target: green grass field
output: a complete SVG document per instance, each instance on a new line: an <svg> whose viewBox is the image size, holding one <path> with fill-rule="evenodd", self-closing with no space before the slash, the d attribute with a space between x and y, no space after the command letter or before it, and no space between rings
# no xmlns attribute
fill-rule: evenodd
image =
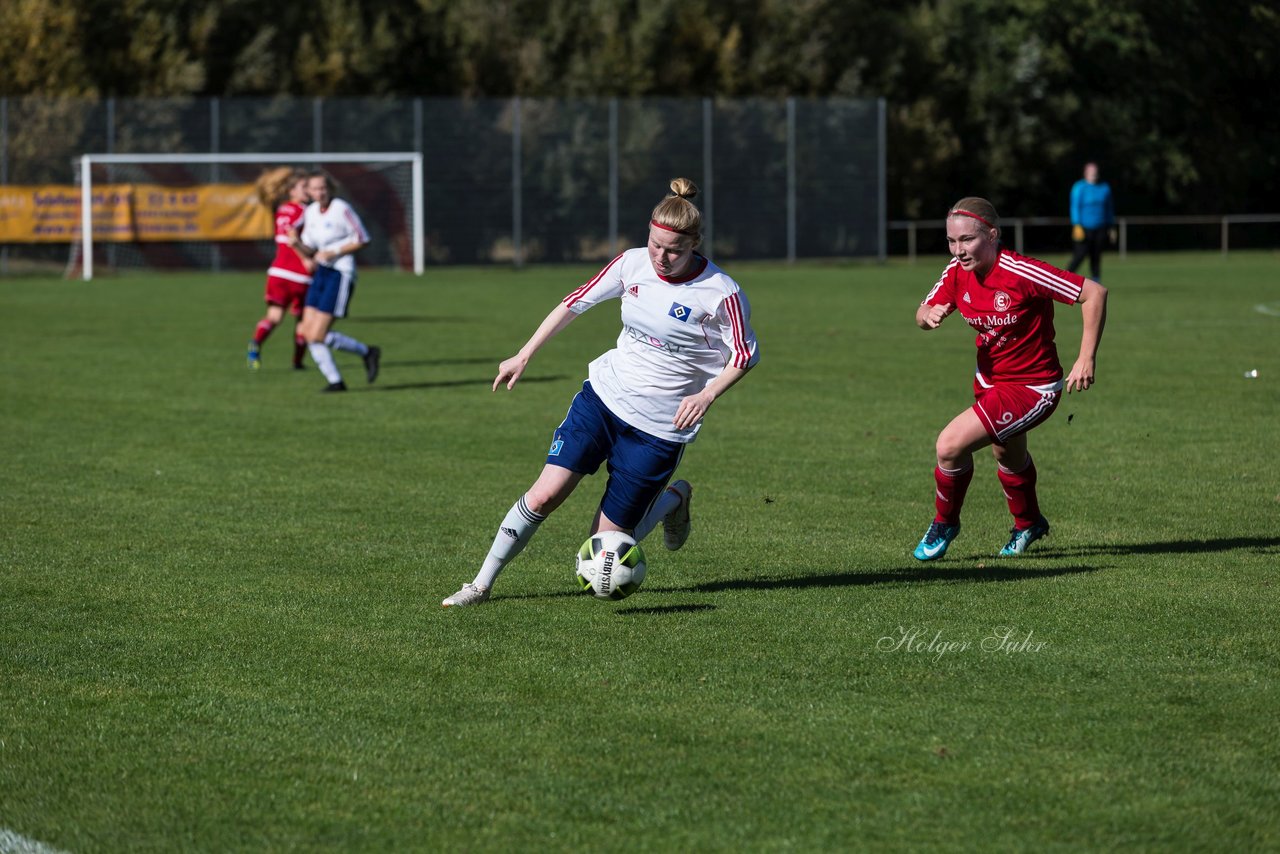
<svg viewBox="0 0 1280 854"><path fill-rule="evenodd" d="M1094 390L1071 396L1031 438L1053 533L1022 560L994 560L1011 525L989 457L981 457L961 535L944 561L919 566L909 554L931 517L933 437L971 399L972 335L956 321L927 336L913 325L913 310L943 265L728 265L750 295L764 361L715 408L680 472L696 485L693 538L678 554L648 540L649 580L634 598L608 605L577 594L571 565L604 483L590 478L509 569L486 607L445 611L439 601L472 576L505 512L537 474L550 437L592 359L617 337L617 310L597 308L547 347L514 392L490 393L492 376L560 296L594 272L585 268L432 270L425 278L367 272L344 330L384 348L384 376L370 388L347 356L348 395L319 395L320 374L288 371L287 335L269 340L261 372L246 371L242 349L260 312L260 275L135 275L85 283L46 279L0 280L4 461L0 486L0 828L66 851L391 850L1259 850L1280 848L1280 454L1280 256L1257 254L1109 258L1110 316ZM1078 345L1079 311L1059 308L1059 348L1069 364Z"/></svg>

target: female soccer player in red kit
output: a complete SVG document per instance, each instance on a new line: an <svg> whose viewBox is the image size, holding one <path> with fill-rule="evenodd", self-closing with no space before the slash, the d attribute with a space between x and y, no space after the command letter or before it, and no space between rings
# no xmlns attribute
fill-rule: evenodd
<svg viewBox="0 0 1280 854"><path fill-rule="evenodd" d="M265 173L256 181L255 188L261 203L274 214L276 254L269 269L265 293L266 313L257 325L248 347L247 361L250 369L257 370L261 365L260 350L265 340L282 320L287 309L297 318L302 316L305 298L315 264L296 249L304 211L309 201L306 173L287 167L281 167ZM307 345L296 330L292 365L296 369L303 369L302 358Z"/></svg>
<svg viewBox="0 0 1280 854"><path fill-rule="evenodd" d="M975 404L952 419L938 436L934 520L913 554L922 562L942 557L959 532L962 505L973 474L973 452L990 444L997 464L997 473L1015 523L1001 556L1017 556L1049 531L1049 524L1039 509L1036 493L1036 469L1027 449L1027 432L1050 417L1057 406L1063 389L1084 391L1094 383L1095 357L1105 322L1107 291L1099 283L1011 251L1000 243L999 218L992 203L972 196L955 203L946 218L947 242L953 258L916 312L916 323L925 331L936 329L956 309L977 335L977 369L974 384ZM1065 380L1054 342L1053 302L1081 305L1084 324L1079 354Z"/></svg>

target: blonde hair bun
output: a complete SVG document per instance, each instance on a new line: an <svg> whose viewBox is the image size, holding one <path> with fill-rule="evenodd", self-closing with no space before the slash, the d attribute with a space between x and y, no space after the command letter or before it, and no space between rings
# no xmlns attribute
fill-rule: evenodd
<svg viewBox="0 0 1280 854"><path fill-rule="evenodd" d="M688 200L695 198L698 194L699 190L694 182L686 178L676 178L670 182L670 186L671 196L678 197Z"/></svg>

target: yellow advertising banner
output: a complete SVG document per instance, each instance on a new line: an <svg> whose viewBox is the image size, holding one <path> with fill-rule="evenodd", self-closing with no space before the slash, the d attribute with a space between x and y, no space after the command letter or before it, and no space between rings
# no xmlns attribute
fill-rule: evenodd
<svg viewBox="0 0 1280 854"><path fill-rule="evenodd" d="M251 184L212 184L181 188L142 184L112 184L93 186L91 210L95 242L183 241L227 241L272 239L274 232L273 215L259 204ZM0 243L64 243L81 240L81 192L78 186L0 186Z"/></svg>

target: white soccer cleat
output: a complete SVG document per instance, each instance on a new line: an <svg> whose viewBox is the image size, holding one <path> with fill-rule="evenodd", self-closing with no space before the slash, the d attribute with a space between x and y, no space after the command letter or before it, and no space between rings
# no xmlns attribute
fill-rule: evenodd
<svg viewBox="0 0 1280 854"><path fill-rule="evenodd" d="M663 523L664 532L663 539L665 548L672 551L680 549L688 539L691 530L690 507L692 488L686 480L679 480L667 487L668 491L674 492L682 499L679 506L664 516Z"/></svg>
<svg viewBox="0 0 1280 854"><path fill-rule="evenodd" d="M491 588L478 586L467 582L458 592L443 600L442 606L446 608L468 606L481 604L489 598Z"/></svg>

